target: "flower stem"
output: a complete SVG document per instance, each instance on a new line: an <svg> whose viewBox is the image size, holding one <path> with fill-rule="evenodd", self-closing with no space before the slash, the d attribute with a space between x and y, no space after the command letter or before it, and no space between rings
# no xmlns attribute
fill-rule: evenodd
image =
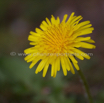
<svg viewBox="0 0 104 103"><path fill-rule="evenodd" d="M89 103L93 103L93 100L90 92L89 87L85 78L81 70L78 70L78 72L80 76L84 86L86 92L87 98L89 101Z"/></svg>

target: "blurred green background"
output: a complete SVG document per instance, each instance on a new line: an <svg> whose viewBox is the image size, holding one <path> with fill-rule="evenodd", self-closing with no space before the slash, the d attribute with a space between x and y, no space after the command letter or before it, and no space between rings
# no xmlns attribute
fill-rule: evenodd
<svg viewBox="0 0 104 103"><path fill-rule="evenodd" d="M70 71L66 77L64 76L63 75L62 71L58 72L56 78L52 78L50 75L50 68L45 78L42 77L42 72L35 74L35 70L36 66L34 66L30 71L29 67L30 63L26 63L24 60L25 55L20 55L23 53L24 49L29 48L29 42L27 39L30 31L34 31L37 26L38 28L42 21L43 20L47 17L50 18L53 14L56 18L58 15L62 21L63 15L67 13L70 16L71 12L75 12L75 15L82 15L84 19L81 21L86 20L90 20L92 24L95 29L93 33L90 36L96 41L95 46L96 44L96 49L94 50L89 50L83 49L83 51L89 53L93 53L93 55L90 60L86 60L86 58L84 61L78 60L80 68L83 72L88 82L94 102L95 103L104 103L104 48L102 44L104 44L104 0L0 0L0 103L87 103L84 90L78 74L76 70L76 75L73 75Z"/></svg>

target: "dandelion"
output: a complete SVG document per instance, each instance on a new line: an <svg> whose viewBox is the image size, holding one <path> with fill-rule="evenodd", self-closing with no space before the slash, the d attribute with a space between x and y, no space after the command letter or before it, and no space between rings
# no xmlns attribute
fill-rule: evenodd
<svg viewBox="0 0 104 103"><path fill-rule="evenodd" d="M40 29L38 28L35 29L35 32L31 31L30 32L31 35L29 35L28 40L32 42L29 44L34 46L25 50L24 49L25 54L32 54L26 56L25 59L28 62L32 62L30 66L29 65L30 70L38 61L40 61L39 65L37 67L35 72L36 74L41 71L43 70L43 78L46 75L49 65L51 65L51 75L52 77L56 77L57 71L60 71L60 66L62 67L63 73L66 77L67 73L67 71L71 71L74 75L75 73L74 66L78 71L79 69L78 62L76 59L76 57L83 61L84 58L89 59L90 59L90 56L86 54L86 55L80 55L85 53L78 49L79 47L84 48L90 49L94 49L96 47L92 44L89 43L95 43L94 40L91 39L91 37L80 37L83 35L91 34L94 29L90 23L90 21L86 21L80 22L80 21L82 18L82 16L74 16L74 11L67 20L68 15L66 13L64 16L62 21L61 23L59 18L58 16L56 20L53 14L50 21L47 17L45 22L43 20L40 26ZM34 55L34 53L36 54L37 52L37 55ZM75 54L80 54L78 55L74 55ZM72 53L73 55L71 55ZM42 54L44 55L41 55Z"/></svg>

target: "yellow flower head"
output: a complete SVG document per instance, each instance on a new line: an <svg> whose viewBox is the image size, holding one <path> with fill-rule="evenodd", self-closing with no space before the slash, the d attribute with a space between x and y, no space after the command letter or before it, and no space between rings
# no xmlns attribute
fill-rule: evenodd
<svg viewBox="0 0 104 103"><path fill-rule="evenodd" d="M90 38L92 37L80 37L83 35L91 34L94 29L90 23L90 21L86 21L79 23L79 22L82 18L82 16L74 16L74 11L70 16L66 22L66 20L68 16L69 15L65 14L62 21L61 23L59 18L58 16L56 20L53 14L50 21L47 17L46 20L47 21L43 21L40 26L40 29L38 28L35 29L35 32L31 31L30 32L31 35L29 35L28 39L30 42L31 40L30 45L34 45L34 46L25 50L24 49L25 54L29 54L25 57L25 60L28 62L32 62L29 68L31 69L39 60L40 62L35 72L36 74L41 71L43 70L43 77L45 77L47 71L50 63L51 66L51 75L52 77L56 77L57 71L60 71L60 66L62 66L62 69L65 76L67 75L67 71L71 71L74 75L75 73L73 66L79 71L79 68L77 60L74 58L76 57L82 60L85 58L90 60L90 56L83 52L78 49L80 47L89 49L93 49L96 47L92 44L88 44L91 43L96 43ZM73 62L73 65L72 64Z"/></svg>

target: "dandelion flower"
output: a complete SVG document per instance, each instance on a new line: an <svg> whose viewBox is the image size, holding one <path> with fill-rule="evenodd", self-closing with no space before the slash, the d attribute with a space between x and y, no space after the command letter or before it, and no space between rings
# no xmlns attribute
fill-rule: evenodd
<svg viewBox="0 0 104 103"><path fill-rule="evenodd" d="M60 71L60 66L62 67L63 73L66 77L67 73L67 71L71 71L74 75L75 73L74 67L78 70L79 70L78 61L75 59L78 58L81 60L85 59L83 58L90 59L90 56L87 54L78 49L79 47L84 48L90 49L94 49L96 47L92 44L89 43L95 43L94 40L91 39L91 37L80 37L83 35L91 34L94 29L90 23L90 21L86 21L80 22L80 21L82 18L82 16L74 16L74 11L67 20L68 15L66 13L64 16L62 21L61 23L59 18L58 16L56 20L53 14L50 21L47 17L45 21L42 21L41 26L40 24L40 29L38 28L35 29L35 32L31 31L30 32L31 35L29 35L28 40L32 42L29 44L34 46L25 50L24 51L25 54L29 54L25 57L25 60L28 62L32 62L30 66L29 65L30 70L38 61L40 61L35 71L36 74L41 71L43 70L43 77L45 77L48 69L49 65L51 65L51 75L52 77L56 77L57 71Z"/></svg>

